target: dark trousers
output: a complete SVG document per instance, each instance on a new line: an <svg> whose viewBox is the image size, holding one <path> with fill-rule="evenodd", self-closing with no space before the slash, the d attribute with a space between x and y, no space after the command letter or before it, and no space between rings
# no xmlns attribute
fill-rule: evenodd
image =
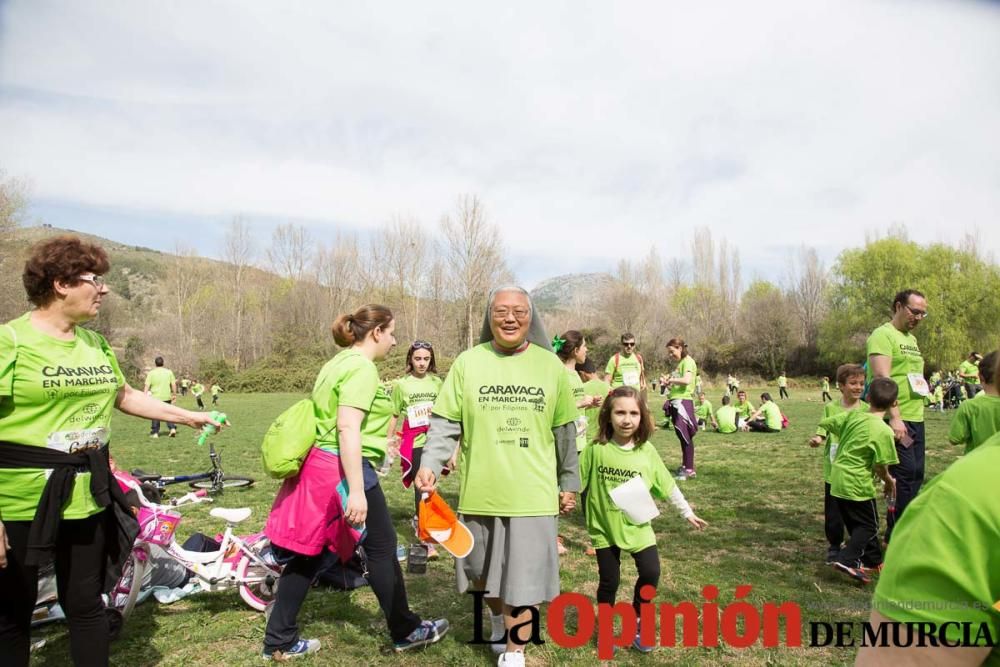
<svg viewBox="0 0 1000 667"><path fill-rule="evenodd" d="M395 642L402 640L420 625L421 619L409 609L402 570L396 557L397 537L383 493L377 481L364 491L368 504L365 538L363 544L367 558L369 583L377 598L388 625L391 638ZM297 616L322 561L321 554L316 556L294 555L286 565L279 580L277 597L266 627L264 645L268 650L287 650L299 640ZM363 464L366 485L376 475L366 460Z"/></svg>
<svg viewBox="0 0 1000 667"><path fill-rule="evenodd" d="M598 566L599 581L597 589L597 603L614 604L620 581L621 549L615 545L595 550ZM660 574L660 565L656 545L631 554L635 564L638 575L633 592L633 607L638 615L641 601L640 594L641 587L648 584L657 587Z"/></svg>
<svg viewBox="0 0 1000 667"><path fill-rule="evenodd" d="M779 387L779 394L781 399L785 399L789 398L789 394L786 388L784 387Z"/></svg>
<svg viewBox="0 0 1000 667"><path fill-rule="evenodd" d="M824 508L824 514L825 534L830 547L839 549L844 542L844 535L845 527L836 498L831 495L831 487L829 483L825 483Z"/></svg>
<svg viewBox="0 0 1000 667"><path fill-rule="evenodd" d="M411 456L412 461L412 465L411 469L415 471L419 469L422 456L423 447L413 448ZM419 505L421 497L421 493L414 482L412 486L414 493L414 517L419 513Z"/></svg>
<svg viewBox="0 0 1000 667"><path fill-rule="evenodd" d="M909 436L913 441L910 447L904 447L902 443L896 442L896 451L900 463L889 467L889 472L896 481L896 499L895 512L887 515L886 542L890 540L895 523L899 520L909 503L916 497L923 483L925 474L925 431L923 422L904 422Z"/></svg>
<svg viewBox="0 0 1000 667"><path fill-rule="evenodd" d="M750 431L772 433L776 433L780 432L780 429L774 429L767 427L765 419L757 419L746 423Z"/></svg>
<svg viewBox="0 0 1000 667"><path fill-rule="evenodd" d="M823 390L821 399L823 402L827 402L832 401L832 397L828 391L824 391Z"/></svg>
<svg viewBox="0 0 1000 667"><path fill-rule="evenodd" d="M201 395L196 395L198 396L195 396L198 407L203 410L205 407Z"/></svg>
<svg viewBox="0 0 1000 667"><path fill-rule="evenodd" d="M860 564L866 567L874 567L882 563L882 552L878 537L878 527L879 521L875 499L859 501L836 498L839 510L849 534L848 541L838 555L838 562L851 567L856 567Z"/></svg>
<svg viewBox="0 0 1000 667"><path fill-rule="evenodd" d="M159 434L160 428L160 420L153 419L155 420L151 420L151 434ZM176 425L168 421L166 422L167 428L171 431L176 430ZM169 400L164 402L170 404L173 402Z"/></svg>
<svg viewBox="0 0 1000 667"><path fill-rule="evenodd" d="M687 398L683 400L670 400L668 413L672 421L674 429L680 443L682 456L682 465L686 470L695 470L694 453L694 437L698 430L694 414L693 402Z"/></svg>
<svg viewBox="0 0 1000 667"><path fill-rule="evenodd" d="M109 665L109 628L102 598L106 561L105 542L107 511L85 519L64 520L60 523L55 552L55 569L59 602L67 617L70 639L70 655L76 667ZM29 664L30 622L37 599L38 568L24 565L31 521L4 521L10 547L7 551L8 566L0 570L0 666L25 667Z"/></svg>

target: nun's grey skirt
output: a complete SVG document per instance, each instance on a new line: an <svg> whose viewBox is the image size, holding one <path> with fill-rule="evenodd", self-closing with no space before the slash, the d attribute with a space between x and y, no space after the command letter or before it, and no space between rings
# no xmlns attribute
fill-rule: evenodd
<svg viewBox="0 0 1000 667"><path fill-rule="evenodd" d="M477 589L473 582L485 578L485 588L490 598L499 597L508 605L532 605L551 600L560 593L559 560L557 549L557 516L521 517L500 517L476 515L463 515L461 519L471 532L475 542L472 552L465 558L456 560L457 585L460 593Z"/></svg>

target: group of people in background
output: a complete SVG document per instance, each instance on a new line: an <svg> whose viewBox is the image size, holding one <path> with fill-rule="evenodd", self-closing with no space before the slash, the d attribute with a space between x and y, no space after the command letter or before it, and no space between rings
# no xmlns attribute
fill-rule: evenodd
<svg viewBox="0 0 1000 667"><path fill-rule="evenodd" d="M157 400L172 404L177 400L178 393L183 397L190 388L199 410L204 410L205 406L202 398L205 388L200 382L185 378L178 382L172 370L165 367L163 356L157 356L154 360L154 368L147 373L143 391ZM224 390L214 382L211 386L212 405L217 406L219 402L219 396ZM160 420L153 419L151 423L150 438L158 438L160 433ZM169 437L176 437L176 425L168 420L167 425Z"/></svg>
<svg viewBox="0 0 1000 667"><path fill-rule="evenodd" d="M315 439L298 473L281 484L265 529L283 569L264 633L263 658L283 660L317 652L321 643L301 635L297 618L325 553L362 543L370 584L385 618L394 652L435 644L450 630L446 618L426 618L411 608L397 554L397 537L379 472L392 454L400 454L403 486L414 487L414 514L446 473L459 469L458 511L474 542L469 554L455 560L458 590L484 592L497 665L524 665L524 635L534 608L560 594L558 520L581 507L598 578L597 602L614 604L620 583L622 553L628 554L638 571L631 600L638 615L641 588L659 584L660 558L651 521L632 518L611 493L637 477L648 495L669 501L694 530L705 527L675 482L695 478L695 438L701 424L725 431L780 432L786 419L767 391L755 408L732 375L716 412L700 390L698 368L683 338L671 338L665 347L674 369L654 379L680 447L680 467L672 474L649 441L655 427L647 405L645 367L632 335L626 333L600 378L581 332L571 329L550 340L526 290L504 285L489 294L479 344L458 355L445 379L437 378L433 344L415 340L407 350L407 375L387 390L374 365L396 346L394 316L386 306L370 304L336 318L331 334L343 349L320 369L310 396L316 421ZM28 665L30 620L40 563L54 559L60 600L69 622L71 656L77 665L108 665L108 623L101 598L103 582L127 557L138 528L109 476L110 415L113 407L176 433L177 425L222 427L206 413L176 406L177 380L158 357L142 392L128 386L104 337L79 326L96 315L108 290L102 277L110 268L103 249L73 237L58 237L36 246L25 267L24 284L35 309L0 328L0 621L0 664ZM926 298L916 290L896 294L891 319L868 336L865 366L844 364L835 373L841 400L828 400L811 445L822 448L827 564L847 577L866 582L881 571L872 620L989 622L1000 634L1000 624L989 608L908 606L910 600L950 600L959 594L991 604L1000 596L1000 571L991 557L1000 538L1000 500L993 477L1000 464L1000 396L996 384L996 352L981 360L975 373L987 391L960 407L947 437L967 453L919 496L925 473L924 406L930 390L914 330L927 315ZM72 369L95 380L86 386L43 383L42 365ZM927 651L930 665L943 647L861 649L859 664L878 664L896 651ZM632 643L645 653L656 647L653 629L640 624ZM881 480L889 511L882 537L874 478ZM201 409L204 388L196 382L190 387ZM781 398L788 398L785 373L777 383ZM970 649L982 661L992 649L986 646Z"/></svg>

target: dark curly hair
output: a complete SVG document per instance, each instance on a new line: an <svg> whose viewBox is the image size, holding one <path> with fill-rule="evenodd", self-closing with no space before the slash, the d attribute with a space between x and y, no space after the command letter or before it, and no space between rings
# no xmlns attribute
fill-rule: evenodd
<svg viewBox="0 0 1000 667"><path fill-rule="evenodd" d="M84 273L106 274L111 267L107 254L102 247L85 241L74 235L62 235L40 242L34 246L24 268L22 279L29 301L37 307L44 307L53 301L56 295L54 283L58 281L74 285L79 283L78 276Z"/></svg>

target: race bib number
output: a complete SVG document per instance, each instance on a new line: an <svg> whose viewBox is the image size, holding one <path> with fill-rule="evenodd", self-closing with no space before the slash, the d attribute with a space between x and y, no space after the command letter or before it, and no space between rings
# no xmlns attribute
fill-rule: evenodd
<svg viewBox="0 0 1000 667"><path fill-rule="evenodd" d="M75 431L53 432L47 437L46 447L65 453L70 454L89 449L97 449L107 446L109 439L109 430L105 427L83 429Z"/></svg>
<svg viewBox="0 0 1000 667"><path fill-rule="evenodd" d="M835 442L831 442L830 444L829 459L832 465L836 456L837 450L838 452L839 443Z"/></svg>
<svg viewBox="0 0 1000 667"><path fill-rule="evenodd" d="M411 428L429 426L429 421L433 406L433 402L422 402L407 407L407 420Z"/></svg>
<svg viewBox="0 0 1000 667"><path fill-rule="evenodd" d="M640 383L640 374L638 370L625 370L622 372L623 384L629 386L638 386Z"/></svg>
<svg viewBox="0 0 1000 667"><path fill-rule="evenodd" d="M927 396L931 393L927 382L921 373L908 373L907 377L912 391L921 396Z"/></svg>

